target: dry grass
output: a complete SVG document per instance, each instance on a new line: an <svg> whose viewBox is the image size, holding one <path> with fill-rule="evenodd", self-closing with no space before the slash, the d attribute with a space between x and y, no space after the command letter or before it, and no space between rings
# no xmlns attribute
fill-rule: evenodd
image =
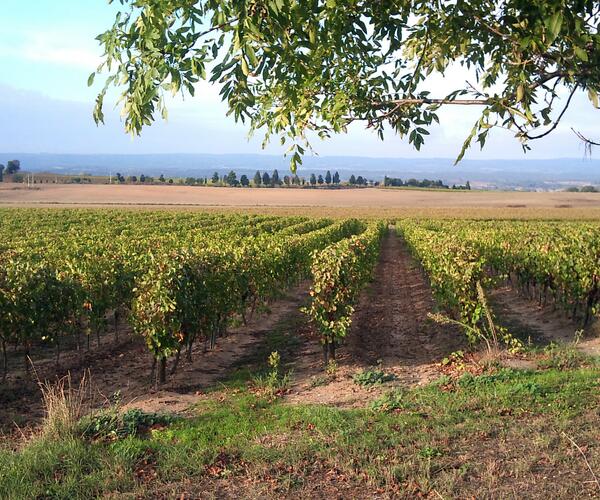
<svg viewBox="0 0 600 500"><path fill-rule="evenodd" d="M90 411L89 405L85 401L90 401L91 389L91 381L89 373L83 376L78 384L73 384L70 374L54 382L49 381L39 382L39 386L42 393L45 415L44 419L40 428L40 433L44 438L59 439L74 436L78 423L82 417Z"/></svg>

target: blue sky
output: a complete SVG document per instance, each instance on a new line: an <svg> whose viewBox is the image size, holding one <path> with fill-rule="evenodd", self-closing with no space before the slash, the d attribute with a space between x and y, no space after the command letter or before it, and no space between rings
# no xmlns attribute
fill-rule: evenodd
<svg viewBox="0 0 600 500"><path fill-rule="evenodd" d="M178 99L171 103L168 122L159 122L145 130L141 138L132 139L124 133L117 112L108 112L106 126L96 127L91 118L91 111L101 78L92 89L87 87L87 77L99 63L101 52L94 37L112 24L118 4L110 5L104 0L36 0L30 3L19 0L3 0L0 41L0 152L95 153L281 153L281 149L274 145L263 151L260 146L260 136L248 141L246 128L225 116L226 108L220 101L217 88L202 83L195 98ZM360 124L353 126L348 134L313 144L320 155L351 155L385 157L454 157L477 116L477 110L454 107L441 115L441 126L434 128L428 142L419 154L400 138L390 134L383 143ZM496 131L483 153L476 148L467 154L468 158L542 158L583 156L583 149L570 130L571 126L600 138L599 112L593 109L584 95L578 95L559 130L544 140L533 144L534 150L524 156L519 146L509 133ZM437 78L431 83L432 89L443 93L449 88L464 81L464 76L458 70L445 79Z"/></svg>

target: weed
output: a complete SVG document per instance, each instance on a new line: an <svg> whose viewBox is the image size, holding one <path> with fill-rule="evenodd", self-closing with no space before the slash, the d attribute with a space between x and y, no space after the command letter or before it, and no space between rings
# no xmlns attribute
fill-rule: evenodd
<svg viewBox="0 0 600 500"><path fill-rule="evenodd" d="M387 393L370 404L370 408L375 411L382 412L388 412L410 408L413 405L407 400L405 391L399 390L395 390Z"/></svg>
<svg viewBox="0 0 600 500"><path fill-rule="evenodd" d="M280 373L280 367L281 359L280 355L277 351L273 351L269 356L268 361L268 365L270 369L266 375L258 375L254 377L254 383L260 390L268 396L271 397L284 393L289 388L291 381L291 371L284 374Z"/></svg>
<svg viewBox="0 0 600 500"><path fill-rule="evenodd" d="M594 365L594 360L589 356L577 349L576 343L568 345L559 345L555 343L550 343L544 350L545 358L539 362L539 368L550 369L565 370Z"/></svg>
<svg viewBox="0 0 600 500"><path fill-rule="evenodd" d="M114 408L107 410L85 417L79 422L79 429L82 436L89 439L98 440L114 439L138 435L157 426L163 426L173 424L177 419L175 416L167 414L145 412L139 409L131 409L121 414Z"/></svg>
<svg viewBox="0 0 600 500"><path fill-rule="evenodd" d="M365 371L358 373L353 376L353 380L355 384L365 387L368 387L381 384L395 380L397 378L394 374L382 372L384 371L377 369L375 370L371 370Z"/></svg>
<svg viewBox="0 0 600 500"><path fill-rule="evenodd" d="M55 439L59 439L75 435L79 420L86 411L84 401L90 389L89 378L84 375L77 387L73 387L70 375L59 379L57 383L45 382L39 383L42 394L45 413L45 417L42 425L41 432L44 437Z"/></svg>
<svg viewBox="0 0 600 500"><path fill-rule="evenodd" d="M330 378L324 375L318 375L320 376L315 376L311 378L311 380L310 384L311 388L314 388L326 385L330 382Z"/></svg>
<svg viewBox="0 0 600 500"><path fill-rule="evenodd" d="M427 445L425 446L419 450L419 455L420 457L429 459L443 456L443 452L437 448Z"/></svg>
<svg viewBox="0 0 600 500"><path fill-rule="evenodd" d="M336 373L338 366L336 361L334 360L329 360L326 367L326 373L329 375L333 375Z"/></svg>
<svg viewBox="0 0 600 500"><path fill-rule="evenodd" d="M463 351L459 350L451 353L447 357L443 358L440 364L444 367L452 366L460 371L464 369L465 365L465 356Z"/></svg>
<svg viewBox="0 0 600 500"><path fill-rule="evenodd" d="M485 343L489 352L498 352L500 340L508 347L509 352L514 353L522 352L524 345L520 340L513 335L505 328L496 324L496 319L490 308L481 283L477 280L476 285L478 309L480 307L482 314L482 319L475 324L472 324L466 321L453 319L441 313L428 313L428 318L440 324L445 325L451 324L461 327L465 332L471 343L474 343L479 340L483 340Z"/></svg>

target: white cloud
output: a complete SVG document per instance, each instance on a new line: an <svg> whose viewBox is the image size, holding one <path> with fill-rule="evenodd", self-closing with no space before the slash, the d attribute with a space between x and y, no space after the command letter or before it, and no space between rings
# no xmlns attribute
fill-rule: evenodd
<svg viewBox="0 0 600 500"><path fill-rule="evenodd" d="M86 37L73 35L66 37L63 33L47 31L49 32L32 32L20 33L18 37L5 38L0 41L0 55L19 58L32 62L44 63L93 71L101 61L101 49Z"/></svg>

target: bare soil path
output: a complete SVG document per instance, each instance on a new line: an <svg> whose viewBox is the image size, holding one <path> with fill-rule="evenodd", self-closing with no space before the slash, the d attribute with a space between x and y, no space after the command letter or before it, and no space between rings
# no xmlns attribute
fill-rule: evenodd
<svg viewBox="0 0 600 500"><path fill-rule="evenodd" d="M366 365L376 365L380 360L383 367L408 371L427 365L464 346L459 330L436 324L426 317L435 307L431 289L426 277L402 240L392 231L382 245L380 260L375 272L374 281L357 307L354 318L352 332L349 338L348 347L354 358L361 361Z"/></svg>
<svg viewBox="0 0 600 500"><path fill-rule="evenodd" d="M382 243L380 260L375 270L373 281L362 294L356 309L351 330L344 346L339 349L337 359L338 367L334 376L326 383L322 378L323 369L320 346L313 340L304 343L294 369L296 382L289 397L290 402L333 404L341 406L356 406L364 404L364 399L372 399L374 391L368 391L354 384L352 377L358 371L379 365L384 372L394 374L397 378L396 385L413 386L429 382L440 375L438 364L447 354L465 347L464 335L456 328L436 324L427 318L427 313L434 309L434 301L429 283L401 238L392 230Z"/></svg>
<svg viewBox="0 0 600 500"><path fill-rule="evenodd" d="M537 301L533 301L519 294L518 291L509 286L505 286L496 290L491 294L494 308L502 321L510 329L518 330L523 337L531 336L532 340L544 344L555 342L561 344L573 343L576 339L576 332L582 328L557 310L553 310L552 306L540 306ZM581 339L577 342L577 348L584 353L594 356L600 355L600 324L597 320L586 328Z"/></svg>

